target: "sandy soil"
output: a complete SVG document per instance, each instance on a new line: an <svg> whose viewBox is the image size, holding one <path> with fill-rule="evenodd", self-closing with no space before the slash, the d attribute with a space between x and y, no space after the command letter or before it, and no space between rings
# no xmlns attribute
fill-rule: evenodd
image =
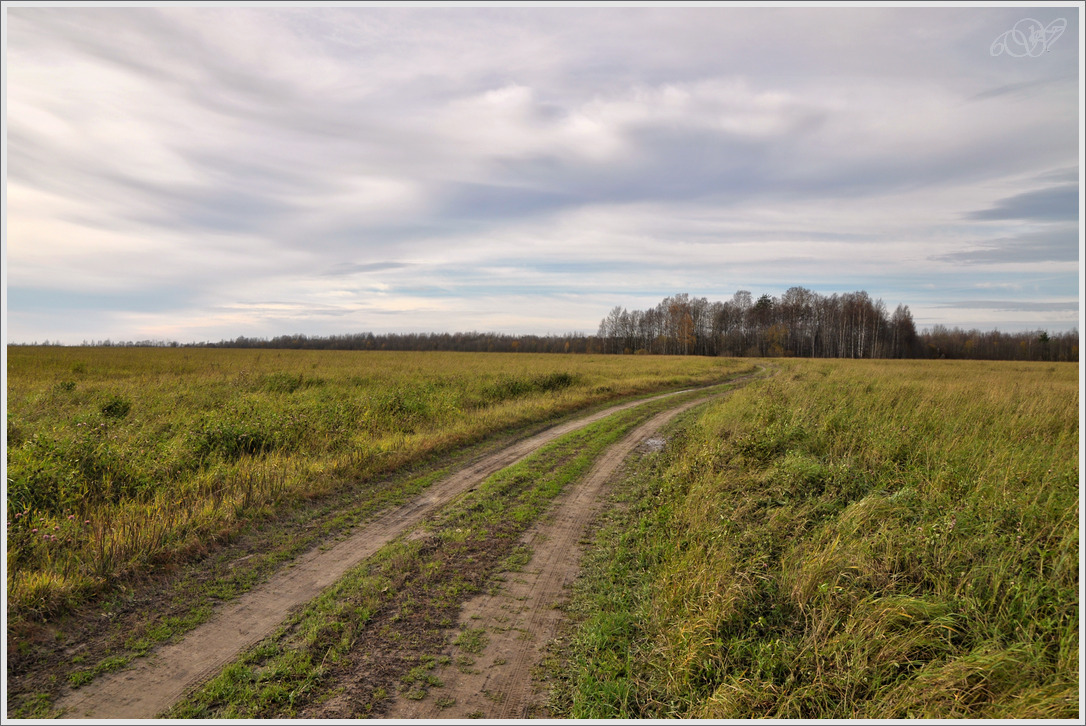
<svg viewBox="0 0 1086 726"><path fill-rule="evenodd" d="M139 660L127 669L104 676L62 697L56 704L64 718L121 719L155 717L237 657L243 651L270 634L294 609L304 604L388 542L497 471L528 456L543 445L564 434L641 403L677 395L672 393L614 406L552 428L485 457L434 485L418 498L356 528L350 536L327 548L314 547L264 584L223 607L209 621L186 635L180 642L161 646L153 655ZM545 593L559 589L577 563L571 561L546 575ZM603 458L617 465L636 441L631 444L619 444ZM521 703L520 696L510 699L508 704ZM537 548L536 561L548 561L541 558ZM586 494L590 501L596 495Z"/></svg>

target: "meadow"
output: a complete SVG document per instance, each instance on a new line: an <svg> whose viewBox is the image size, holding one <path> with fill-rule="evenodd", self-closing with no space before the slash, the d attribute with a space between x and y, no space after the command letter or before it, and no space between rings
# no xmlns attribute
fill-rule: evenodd
<svg viewBox="0 0 1086 726"><path fill-rule="evenodd" d="M502 354L109 348L8 347L7 394L7 583L9 619L47 619L72 609L129 578L198 558L260 518L270 516L283 507L362 485L375 486L392 473L534 425L620 398L718 381L750 364L724 359Z"/></svg>
<svg viewBox="0 0 1086 726"><path fill-rule="evenodd" d="M1079 393L1077 364L940 361L777 361L778 375L748 386L678 425L666 450L637 464L600 527L569 610L577 624L556 649L551 665L554 714L582 718L1075 718L1079 716Z"/></svg>

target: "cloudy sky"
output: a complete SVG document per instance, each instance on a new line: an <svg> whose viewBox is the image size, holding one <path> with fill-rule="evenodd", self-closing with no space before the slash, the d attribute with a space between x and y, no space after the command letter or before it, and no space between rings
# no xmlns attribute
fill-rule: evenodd
<svg viewBox="0 0 1086 726"><path fill-rule="evenodd" d="M251 336L408 331L593 332L614 305L644 309L679 291L724 301L740 289L777 295L796 284L825 294L863 290L893 307L909 304L918 325L1061 331L1078 327L1080 311L1080 20L1078 7L645 7L495 6L51 7L9 5L6 12L6 341L149 339L196 341Z"/></svg>

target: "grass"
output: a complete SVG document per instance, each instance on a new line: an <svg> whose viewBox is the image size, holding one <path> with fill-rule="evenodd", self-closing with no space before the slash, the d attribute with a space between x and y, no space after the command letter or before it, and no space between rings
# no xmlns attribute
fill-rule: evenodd
<svg viewBox="0 0 1086 726"><path fill-rule="evenodd" d="M468 628L461 631L453 642L453 645L457 646L462 652L478 655L483 651L489 642L489 637L485 628Z"/></svg>
<svg viewBox="0 0 1086 726"><path fill-rule="evenodd" d="M599 453L655 413L678 402L674 399L643 404L561 437L528 458L497 473L428 521L420 532L394 540L327 590L275 634L173 709L167 715L182 718L255 718L301 716L327 692L351 688L354 702L367 704L356 715L372 715L372 711L397 685L408 699L419 699L439 684L429 672L435 662L432 653L442 647L462 602L481 591L490 577L510 563L522 562L527 554L516 538L543 513L555 496L589 469ZM478 654L486 644L485 630L468 628L459 632L454 642L464 654ZM351 675L357 665L365 675Z"/></svg>
<svg viewBox="0 0 1086 726"><path fill-rule="evenodd" d="M1023 363L792 361L776 377L737 392L700 415L666 451L639 466L600 530L570 611L578 622L554 663L553 713L576 718L1076 718L1079 713L1078 366Z"/></svg>
<svg viewBox="0 0 1086 726"><path fill-rule="evenodd" d="M256 521L290 505L379 480L418 461L471 446L495 434L625 396L717 380L740 369L739 362L696 359L490 354L8 347L7 572L9 620L44 620L68 612L126 580L200 558Z"/></svg>

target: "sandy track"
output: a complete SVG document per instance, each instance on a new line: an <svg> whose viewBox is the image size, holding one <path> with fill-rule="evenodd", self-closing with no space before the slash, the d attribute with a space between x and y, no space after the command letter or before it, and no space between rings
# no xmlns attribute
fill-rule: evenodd
<svg viewBox="0 0 1086 726"><path fill-rule="evenodd" d="M521 572L503 573L506 583L499 593L480 595L465 603L458 626L463 630L486 630L487 645L480 652L469 655L453 644L445 651L452 664L435 673L444 687L431 689L425 700L408 700L399 694L384 717L392 719L453 719L460 718L519 719L539 715L544 695L533 693L532 669L543 660L545 644L556 635L563 614L557 606L567 598L567 589L578 573L581 554L580 544L588 525L603 504L601 496L609 480L631 451L654 436L674 416L709 399L702 398L659 413L618 443L608 448L584 480L557 499L553 513L524 533L520 542L533 548L533 557Z"/></svg>
<svg viewBox="0 0 1086 726"><path fill-rule="evenodd" d="M357 528L349 537L326 549L314 548L263 584L221 608L210 620L187 634L180 642L160 646L152 656L138 660L128 669L106 675L58 700L56 706L63 718L153 718L269 634L288 616L291 610L303 605L391 540L461 494L482 482L487 476L522 459L555 438L588 425L614 413L687 391L680 391L613 406L586 417L563 423L487 456L429 487L421 496Z"/></svg>

